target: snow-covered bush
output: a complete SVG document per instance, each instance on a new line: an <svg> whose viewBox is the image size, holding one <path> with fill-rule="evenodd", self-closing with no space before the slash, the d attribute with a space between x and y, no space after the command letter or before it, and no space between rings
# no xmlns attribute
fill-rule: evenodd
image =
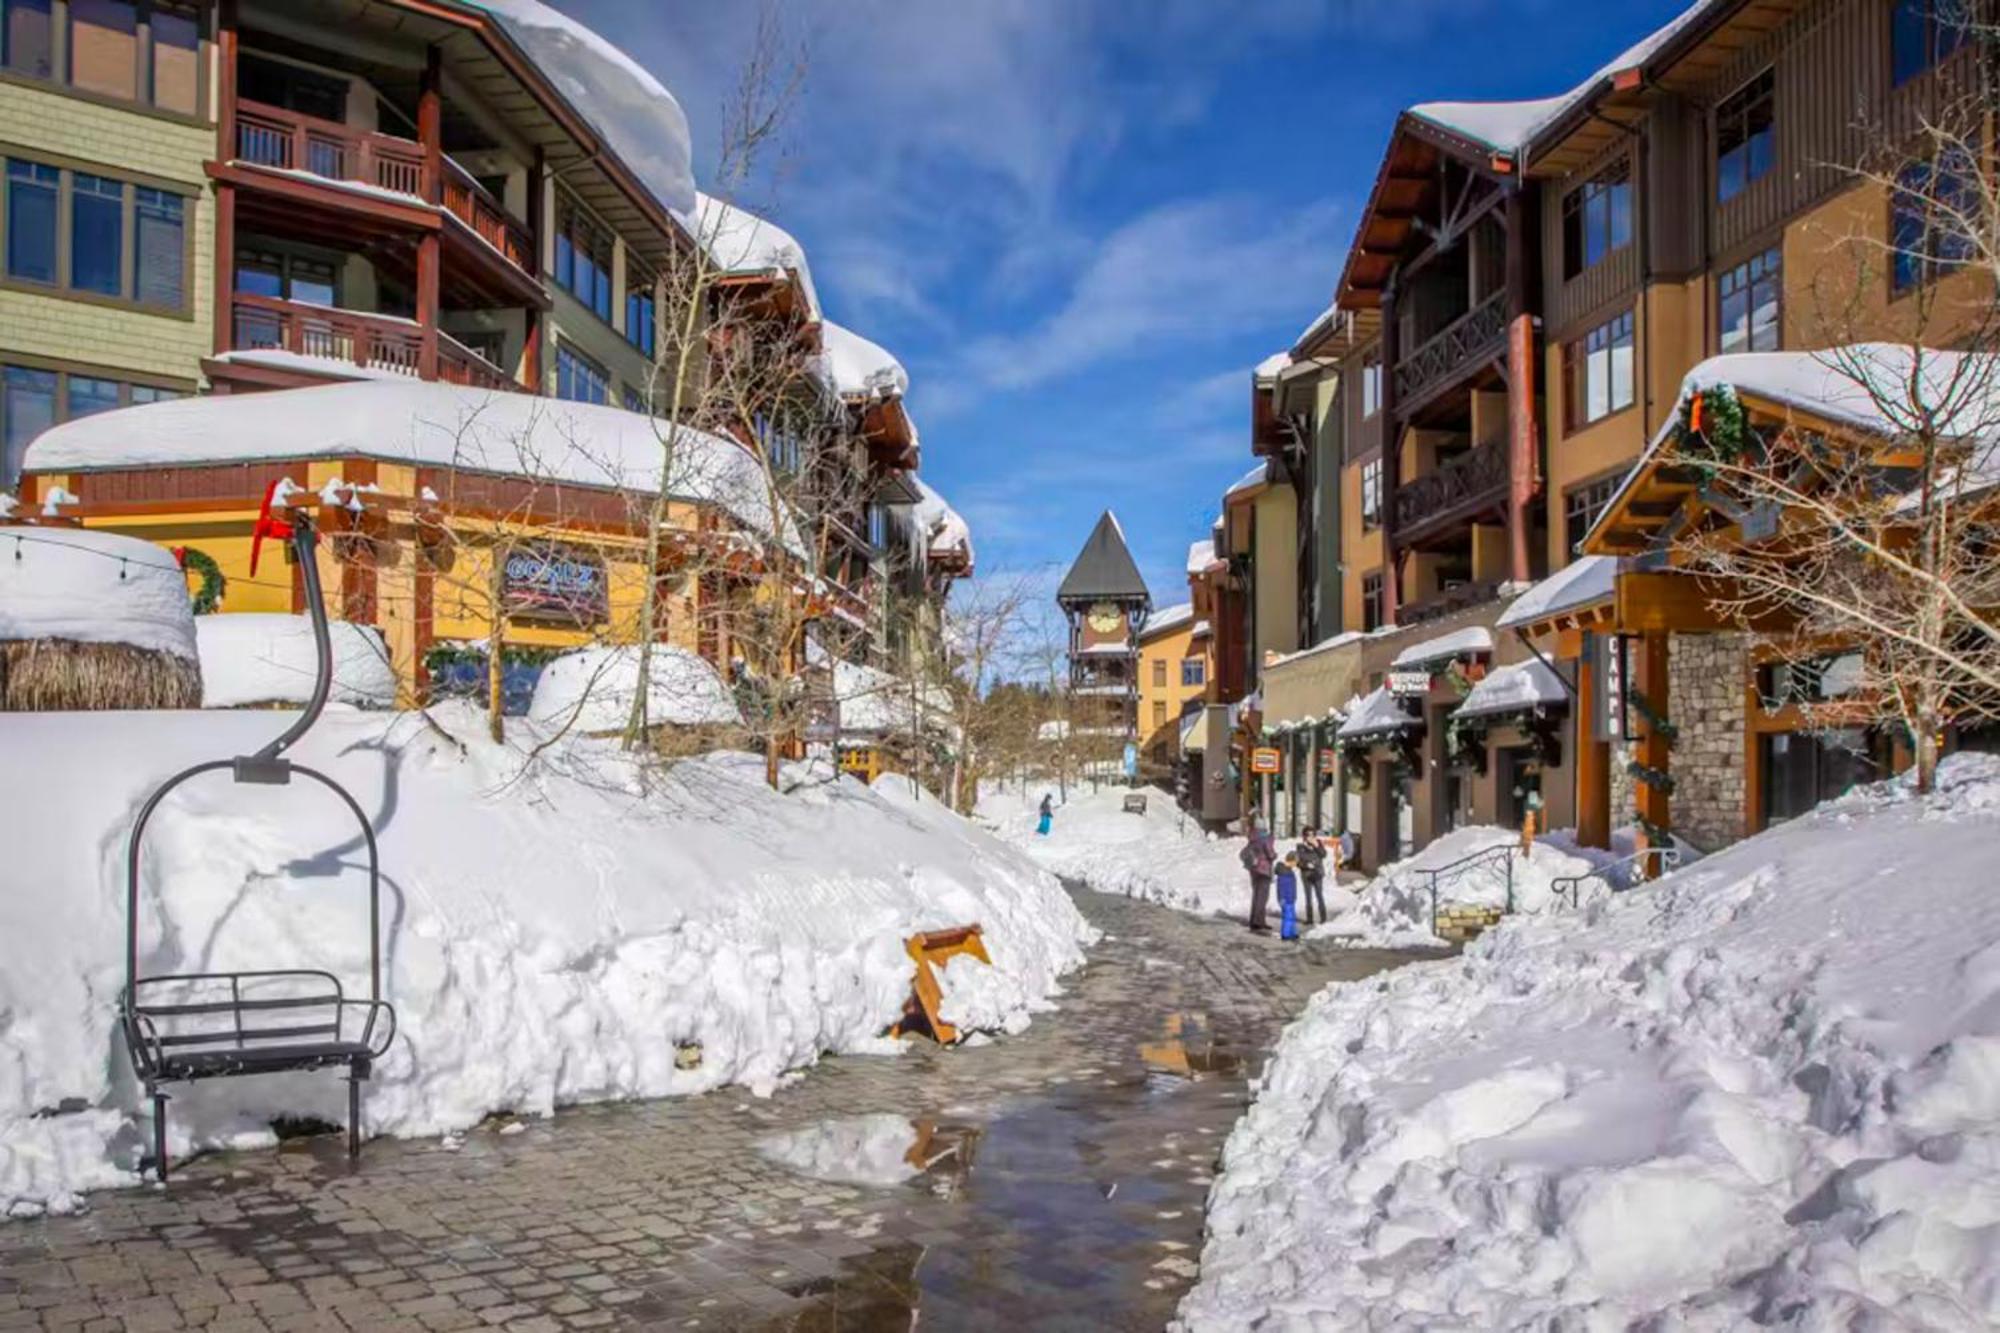
<svg viewBox="0 0 2000 1333"><path fill-rule="evenodd" d="M541 670L528 715L543 726L572 729L592 736L623 732L639 688L639 652L635 646L585 648L553 659ZM651 651L647 682L647 716L653 725L684 727L741 726L743 718L728 688L713 665L693 652L658 643Z"/></svg>
<svg viewBox="0 0 2000 1333"><path fill-rule="evenodd" d="M273 613L234 613L203 616L194 621L203 679L203 708L227 708L276 704L304 705L309 699L317 677L317 651L310 617ZM363 707L390 708L396 703L397 683L380 630L344 620L329 623L334 669L330 701Z"/></svg>
<svg viewBox="0 0 2000 1333"><path fill-rule="evenodd" d="M133 537L85 529L53 526L13 529L0 534L0 684L0 707L13 710L119 709L195 707L202 695L193 614L185 578L173 554L161 547Z"/></svg>

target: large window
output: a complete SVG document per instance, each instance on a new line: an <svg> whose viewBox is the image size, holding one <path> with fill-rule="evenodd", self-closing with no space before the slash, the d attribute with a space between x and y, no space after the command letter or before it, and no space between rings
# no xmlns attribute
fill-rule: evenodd
<svg viewBox="0 0 2000 1333"><path fill-rule="evenodd" d="M1719 344L1721 353L1776 351L1780 346L1781 250L1776 246L1724 272L1718 280Z"/></svg>
<svg viewBox="0 0 2000 1333"><path fill-rule="evenodd" d="M155 385L132 384L92 372L59 370L15 365L0 366L0 487L11 488L19 479L24 454L30 442L45 429L60 422L124 406L148 403L181 396L178 390Z"/></svg>
<svg viewBox="0 0 2000 1333"><path fill-rule="evenodd" d="M1612 475L1573 487L1564 493L1564 534L1568 549L1572 552L1576 551L1584 537L1602 513L1615 493L1620 479L1619 475Z"/></svg>
<svg viewBox="0 0 2000 1333"><path fill-rule="evenodd" d="M244 294L331 307L339 305L338 271L329 259L245 245L238 248L236 259L235 290Z"/></svg>
<svg viewBox="0 0 2000 1333"><path fill-rule="evenodd" d="M1891 59L1893 84L1899 86L1943 61L1961 46L1965 35L1966 9L1972 0L1894 0L1891 27Z"/></svg>
<svg viewBox="0 0 2000 1333"><path fill-rule="evenodd" d="M134 0L68 0L70 83L78 89L124 100L135 100L138 96L138 7Z"/></svg>
<svg viewBox="0 0 2000 1333"><path fill-rule="evenodd" d="M1379 573L1364 575L1362 582L1362 628L1364 632L1372 632L1381 627L1384 622L1385 605L1384 576Z"/></svg>
<svg viewBox="0 0 2000 1333"><path fill-rule="evenodd" d="M1775 154L1775 72L1767 69L1721 102L1716 111L1717 200L1727 202L1771 170Z"/></svg>
<svg viewBox="0 0 2000 1333"><path fill-rule="evenodd" d="M187 311L187 224L185 199L179 194L87 172L68 170L26 159L10 158L6 162L4 224L7 278L177 313ZM59 243L67 207L67 246Z"/></svg>
<svg viewBox="0 0 2000 1333"><path fill-rule="evenodd" d="M612 241L610 235L574 205L565 201L558 211L558 227L555 243L556 282L608 324L612 311Z"/></svg>
<svg viewBox="0 0 2000 1333"><path fill-rule="evenodd" d="M1378 458L1363 464L1361 468L1361 520L1363 532L1371 531L1381 523L1383 492L1382 461Z"/></svg>
<svg viewBox="0 0 2000 1333"><path fill-rule="evenodd" d="M1563 270L1565 278L1573 278L1631 242L1633 231L1633 204L1629 159L1622 159L1570 192L1563 201Z"/></svg>
<svg viewBox="0 0 2000 1333"><path fill-rule="evenodd" d="M0 0L0 65L13 72L39 78L53 78L53 20L51 0Z"/></svg>
<svg viewBox="0 0 2000 1333"><path fill-rule="evenodd" d="M1182 658L1180 675L1182 686L1191 688L1205 686L1205 659L1200 657Z"/></svg>
<svg viewBox="0 0 2000 1333"><path fill-rule="evenodd" d="M1382 399L1382 366L1378 355L1371 354L1363 362L1361 386L1362 414L1364 418L1373 417L1380 410Z"/></svg>
<svg viewBox="0 0 2000 1333"><path fill-rule="evenodd" d="M643 415L651 415L651 406L643 392L630 386L625 386L622 391L622 404L626 410Z"/></svg>
<svg viewBox="0 0 2000 1333"><path fill-rule="evenodd" d="M15 74L63 82L82 92L119 101L146 103L187 116L201 112L201 10L194 0L70 0L61 10L50 0L0 0L0 66ZM65 18L66 68L57 68L57 19Z"/></svg>
<svg viewBox="0 0 2000 1333"><path fill-rule="evenodd" d="M1892 286L1900 293L1963 265L1973 254L1971 227L1977 224L1979 209L1975 167L1962 153L1952 152L1931 161L1909 163L1899 172L1892 198Z"/></svg>
<svg viewBox="0 0 2000 1333"><path fill-rule="evenodd" d="M1566 345L1564 356L1564 369L1568 390L1568 424L1571 429L1580 428L1631 406L1635 400L1634 354L1634 317L1628 310Z"/></svg>
<svg viewBox="0 0 2000 1333"><path fill-rule="evenodd" d="M625 333L627 340L649 358L655 354L655 327L654 278L650 273L628 261L627 272L627 292L625 300Z"/></svg>
<svg viewBox="0 0 2000 1333"><path fill-rule="evenodd" d="M603 368L584 357L567 344L559 344L557 351L557 397L562 400L608 405L610 400L610 386L608 374Z"/></svg>

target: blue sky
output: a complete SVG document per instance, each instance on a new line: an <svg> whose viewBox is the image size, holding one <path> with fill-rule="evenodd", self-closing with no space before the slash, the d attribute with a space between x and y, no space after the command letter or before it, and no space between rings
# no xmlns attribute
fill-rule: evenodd
<svg viewBox="0 0 2000 1333"><path fill-rule="evenodd" d="M1158 603L1184 600L1184 552L1214 518L1222 489L1246 470L1249 368L1290 341L1326 305L1397 110L1424 99L1543 97L1566 89L1685 6L1685 0L925 0L778 0L773 10L786 52L800 53L804 77L778 152L767 156L740 201L791 230L806 246L828 314L892 349L912 372L911 407L924 437L923 473L972 521L983 574L1060 573L1103 508L1116 509ZM731 90L755 41L759 5L678 0L552 0L628 50L679 95L693 125L698 175L708 178Z"/></svg>

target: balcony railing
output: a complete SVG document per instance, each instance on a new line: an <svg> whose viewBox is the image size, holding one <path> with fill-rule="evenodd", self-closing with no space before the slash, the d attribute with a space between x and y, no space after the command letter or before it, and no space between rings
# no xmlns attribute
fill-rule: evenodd
<svg viewBox="0 0 2000 1333"><path fill-rule="evenodd" d="M1495 580L1460 584L1424 601L1400 607L1395 621L1402 627L1430 622L1491 601L1497 598L1501 584Z"/></svg>
<svg viewBox="0 0 2000 1333"><path fill-rule="evenodd" d="M535 271L535 254L527 227L517 220L455 161L446 157L443 202L445 209L454 215L516 267L530 273Z"/></svg>
<svg viewBox="0 0 2000 1333"><path fill-rule="evenodd" d="M1504 346L1507 326L1506 293L1502 291L1492 294L1436 334L1400 356L1395 369L1396 407L1413 407L1468 366L1483 362Z"/></svg>
<svg viewBox="0 0 2000 1333"><path fill-rule="evenodd" d="M332 180L353 182L424 198L424 147L418 142L378 133L360 131L341 122L328 121L260 103L239 101L236 114L237 160L282 170L302 172Z"/></svg>
<svg viewBox="0 0 2000 1333"><path fill-rule="evenodd" d="M1427 529L1474 510L1506 492L1509 482L1509 457L1506 442L1494 442L1468 450L1430 472L1398 487L1393 496L1395 532L1398 541L1410 539Z"/></svg>
<svg viewBox="0 0 2000 1333"><path fill-rule="evenodd" d="M367 371L419 377L422 359L423 329L412 321L240 293L233 299L231 347L237 351L276 351L349 365ZM498 390L520 390L524 387L475 352L440 332L438 336L438 377L447 381Z"/></svg>

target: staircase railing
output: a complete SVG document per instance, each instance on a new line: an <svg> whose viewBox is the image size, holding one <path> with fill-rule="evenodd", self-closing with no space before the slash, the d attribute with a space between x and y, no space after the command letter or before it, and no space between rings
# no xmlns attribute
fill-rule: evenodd
<svg viewBox="0 0 2000 1333"><path fill-rule="evenodd" d="M1551 882L1551 894L1573 910L1580 902L1580 884L1593 879L1603 879L1615 892L1631 887L1634 879L1630 872L1633 868L1652 868L1655 875L1662 875L1676 868L1680 860L1679 849L1672 847L1648 847L1578 875L1558 877Z"/></svg>
<svg viewBox="0 0 2000 1333"><path fill-rule="evenodd" d="M1504 844L1489 847L1437 868L1417 870L1414 874L1426 877L1430 904L1431 930L1436 935L1439 915L1439 884L1448 877L1454 877L1478 866L1499 864L1504 866L1506 883L1505 910L1510 914L1514 907L1513 862L1516 850L1513 846Z"/></svg>

